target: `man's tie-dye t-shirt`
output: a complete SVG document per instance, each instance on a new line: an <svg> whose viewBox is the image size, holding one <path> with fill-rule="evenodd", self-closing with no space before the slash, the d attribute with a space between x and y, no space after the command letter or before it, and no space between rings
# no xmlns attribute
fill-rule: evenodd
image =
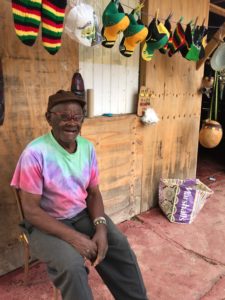
<svg viewBox="0 0 225 300"><path fill-rule="evenodd" d="M32 141L24 150L17 164L15 172L12 181L10 185L27 192L33 194L41 195L41 199L40 206L50 215L55 218L60 219L70 218L76 215L86 207L87 188L98 185L98 170L96 156L94 148L91 142L80 136L77 137L77 149L75 153L70 154L57 142L51 132Z"/></svg>

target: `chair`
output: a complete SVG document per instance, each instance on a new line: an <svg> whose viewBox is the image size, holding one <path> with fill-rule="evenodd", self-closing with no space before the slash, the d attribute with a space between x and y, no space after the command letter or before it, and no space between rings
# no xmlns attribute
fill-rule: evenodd
<svg viewBox="0 0 225 300"><path fill-rule="evenodd" d="M30 256L29 241L25 233L23 232L21 232L19 236L19 239L22 244L23 244L24 256L24 282L27 286L28 282L28 278L29 264ZM13 188L18 208L20 218L20 222L24 220L24 215L23 211L20 197L18 189ZM53 299L56 300L58 299L58 292L57 288L53 285Z"/></svg>

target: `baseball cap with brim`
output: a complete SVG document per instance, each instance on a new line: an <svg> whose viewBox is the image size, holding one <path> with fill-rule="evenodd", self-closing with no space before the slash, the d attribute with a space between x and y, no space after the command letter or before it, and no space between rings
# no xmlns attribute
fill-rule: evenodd
<svg viewBox="0 0 225 300"><path fill-rule="evenodd" d="M225 69L225 43L222 43L217 49L212 56L211 60L210 61L211 66L214 71L221 71Z"/></svg>
<svg viewBox="0 0 225 300"><path fill-rule="evenodd" d="M116 3L115 1L111 0L111 1L107 6L104 11L102 17L103 26L102 31L102 35L103 39L102 44L104 47L111 48L113 47L118 37L119 33L123 31L128 27L130 22L128 17L124 12L123 8L120 3Z"/></svg>
<svg viewBox="0 0 225 300"><path fill-rule="evenodd" d="M96 34L95 17L95 13L92 7L92 6L89 5L85 3L80 3L72 8L67 15L65 19L65 31L72 39L85 46L92 46Z"/></svg>
<svg viewBox="0 0 225 300"><path fill-rule="evenodd" d="M134 15L134 10L129 16L130 24L126 30L124 31L124 35L119 47L120 53L126 57L130 57L133 53L138 44L142 42L146 38L148 34L148 30L146 26L142 23L140 19L136 20L135 16Z"/></svg>
<svg viewBox="0 0 225 300"><path fill-rule="evenodd" d="M59 90L54 94L50 96L49 95L47 111L50 111L55 105L68 102L77 102L81 105L82 109L86 104L86 102L84 96L77 95L73 92L69 91Z"/></svg>
<svg viewBox="0 0 225 300"><path fill-rule="evenodd" d="M144 60L149 61L152 59L154 52L155 51L165 46L169 39L170 34L166 27L160 22L154 18L150 24L149 26L148 35L145 43L142 50L142 57Z"/></svg>

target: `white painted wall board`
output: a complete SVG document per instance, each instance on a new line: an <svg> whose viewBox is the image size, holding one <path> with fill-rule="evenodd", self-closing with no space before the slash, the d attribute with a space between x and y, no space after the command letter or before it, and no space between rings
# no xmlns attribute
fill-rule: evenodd
<svg viewBox="0 0 225 300"><path fill-rule="evenodd" d="M94 114L95 116L107 113L119 114L124 113L136 113L136 106L138 89L139 69L139 59L140 47L137 46L132 56L128 58L121 55L119 51L119 45L123 35L122 32L111 50L100 45L93 47L86 47L81 44L79 48L80 54L79 58L80 72L83 77L85 84L86 89L94 88ZM100 29L102 28L101 15L109 1L103 0L89 1L88 3L93 6L100 20ZM125 13L130 13L137 3L137 1L132 0L128 1L126 0L122 2Z"/></svg>

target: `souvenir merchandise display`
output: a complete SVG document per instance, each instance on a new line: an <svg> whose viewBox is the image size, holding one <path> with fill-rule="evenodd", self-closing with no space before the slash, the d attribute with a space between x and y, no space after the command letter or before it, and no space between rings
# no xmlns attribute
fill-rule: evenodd
<svg viewBox="0 0 225 300"><path fill-rule="evenodd" d="M42 43L44 47L49 53L53 55L57 53L61 46L61 39L63 31L63 25L65 14L65 9L67 4L67 0L53 0L49 1L45 0L42 0L42 18L41 16L42 24Z"/></svg>
<svg viewBox="0 0 225 300"><path fill-rule="evenodd" d="M134 51L138 44L145 40L148 34L148 30L146 26L144 25L140 19L139 12L139 7L136 8L136 9L131 12L128 16L130 21L128 28L124 31L122 40L121 41L119 48L120 53L124 56L129 57L133 54Z"/></svg>
<svg viewBox="0 0 225 300"><path fill-rule="evenodd" d="M124 12L123 8L118 0L111 0L107 7L105 9L102 16L103 27L102 30L102 36L103 38L102 45L107 48L112 48L114 45L118 37L119 33L124 31L129 25L130 21L128 17Z"/></svg>
<svg viewBox="0 0 225 300"><path fill-rule="evenodd" d="M169 51L168 54L170 57L174 55L176 53L184 46L186 41L185 38L185 33L181 23L183 18L181 18L177 24L175 29L173 33L172 39L172 43Z"/></svg>
<svg viewBox="0 0 225 300"><path fill-rule="evenodd" d="M197 61L202 58L203 58L205 53L203 44L205 43L204 37L205 37L207 32L205 27L203 25L201 26L193 27L192 29L192 25L193 24L189 23L186 28L185 35L186 42L184 46L181 48L181 52L182 56L188 60Z"/></svg>
<svg viewBox="0 0 225 300"><path fill-rule="evenodd" d="M222 140L223 132L221 124L217 121L218 113L218 108L219 86L219 76L217 71L216 70L215 74L211 99L211 104L210 109L209 118L203 121L202 127L199 134L199 141L202 146L206 148L213 148L217 146L220 142Z"/></svg>
<svg viewBox="0 0 225 300"><path fill-rule="evenodd" d="M117 0L111 0L103 12L103 27L102 31L103 39L102 45L109 48L113 47L117 38L118 38L119 33L123 31L123 37L119 48L120 52L123 56L130 57L132 54L135 48L140 42L145 41L145 43L142 49L142 60L151 61L155 50L159 50L163 54L167 53L169 57L172 57L175 53L180 52L185 59L192 61L197 61L204 56L205 37L207 32L204 23L200 26L196 26L198 17L193 27L192 21L188 23L185 30L182 25L183 17L178 21L173 32L170 20L171 20L172 14L171 12L163 24L158 20L158 9L148 28L148 35L144 38L146 31L145 26L141 21L140 16L140 12L144 5L143 3L140 4L128 14L130 23L126 30L124 25L126 17L121 3ZM135 13L138 13L138 19L135 18Z"/></svg>
<svg viewBox="0 0 225 300"><path fill-rule="evenodd" d="M25 44L29 46L32 46L35 42L38 35L40 22L41 22L41 14L42 0L33 1L25 0L12 0L12 9L14 24L14 26L16 34L21 41Z"/></svg>
<svg viewBox="0 0 225 300"><path fill-rule="evenodd" d="M170 22L171 16L172 18L172 13L170 13L170 14L165 21L164 26L165 26L169 33L169 38L167 43L161 48L159 50L162 54L166 54L171 48L172 42L172 34L173 36L172 27Z"/></svg>
<svg viewBox="0 0 225 300"><path fill-rule="evenodd" d="M149 25L148 30L148 35L145 43L142 50L142 58L147 61L150 61L152 58L155 50L158 50L164 47L168 42L170 34L165 26L155 18L154 18Z"/></svg>
<svg viewBox="0 0 225 300"><path fill-rule="evenodd" d="M141 10L144 6L144 2L138 4L136 8L132 8L120 2L120 0L111 0L103 11L102 18L102 30L99 29L99 20L96 13L91 5L85 3L85 0L37 0L33 1L27 0L12 0L12 9L15 31L20 40L26 45L31 46L35 43L38 35L40 24L42 29L42 43L45 49L51 54L57 53L61 46L61 39L64 28L70 38L82 45L90 47L101 44L103 47L112 48L117 40L120 38L119 50L121 54L126 57L131 57L136 47L142 42L145 42L142 51L142 60L151 61L155 51L159 50L163 54L167 54L171 58L175 53L180 52L185 59L192 61L199 61L204 55L205 37L207 32L204 23L200 26L196 26L197 18L193 27L192 21L187 24L185 31L182 24L183 17L178 21L174 30L172 30L171 21L172 14L171 12L163 24L158 17L159 10L157 10L148 27L141 22ZM218 69L214 62L220 60L219 65L224 61L224 52L221 51L219 55L215 55L212 64ZM123 5L133 10L129 13L125 13ZM65 12L68 1L68 7L66 17Z"/></svg>
<svg viewBox="0 0 225 300"><path fill-rule="evenodd" d="M31 47L35 42L38 35L40 22L42 25L42 43L44 47L49 53L54 55L58 51L61 46L61 38L63 30L63 23L65 14L65 10L67 2L66 0L37 0L33 1L27 0L12 0L12 10L15 30L16 34L23 43Z"/></svg>
<svg viewBox="0 0 225 300"><path fill-rule="evenodd" d="M97 16L92 6L87 4L83 1L78 0L72 4L72 6L65 18L65 31L69 36L70 38L83 45L89 47L100 44L102 40L101 34L99 29L99 25Z"/></svg>

